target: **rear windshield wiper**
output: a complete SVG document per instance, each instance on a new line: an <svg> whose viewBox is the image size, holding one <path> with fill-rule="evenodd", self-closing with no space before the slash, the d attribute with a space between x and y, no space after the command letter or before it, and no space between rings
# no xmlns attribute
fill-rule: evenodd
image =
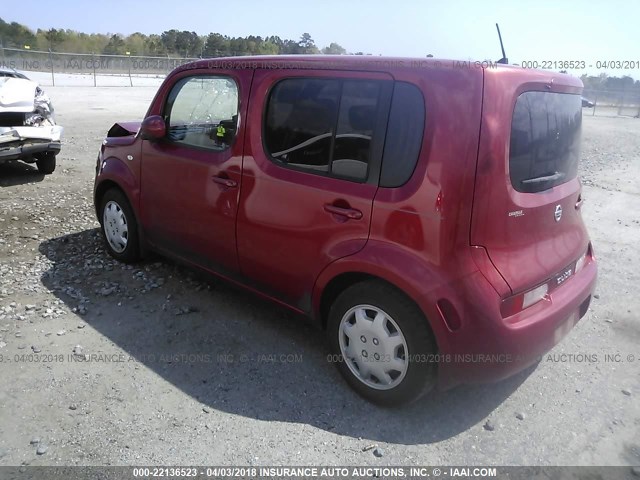
<svg viewBox="0 0 640 480"><path fill-rule="evenodd" d="M555 172L554 174L541 176L527 179L521 181L522 184L532 184L553 181L562 179L567 175L562 172Z"/></svg>

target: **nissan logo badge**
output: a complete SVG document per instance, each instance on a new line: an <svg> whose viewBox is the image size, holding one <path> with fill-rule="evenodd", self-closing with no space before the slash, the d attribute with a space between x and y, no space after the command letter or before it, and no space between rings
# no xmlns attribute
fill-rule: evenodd
<svg viewBox="0 0 640 480"><path fill-rule="evenodd" d="M554 217L556 222L559 222L562 216L562 209L561 205L557 205L555 208Z"/></svg>

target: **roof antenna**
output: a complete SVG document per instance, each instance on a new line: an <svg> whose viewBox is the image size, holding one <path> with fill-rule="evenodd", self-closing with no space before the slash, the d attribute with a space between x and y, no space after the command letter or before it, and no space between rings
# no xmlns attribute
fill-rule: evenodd
<svg viewBox="0 0 640 480"><path fill-rule="evenodd" d="M497 63L502 64L508 64L508 59L505 52L499 27L498 23L496 23L496 26L499 38L501 48L502 52L502 57L501 59L497 61Z"/></svg>

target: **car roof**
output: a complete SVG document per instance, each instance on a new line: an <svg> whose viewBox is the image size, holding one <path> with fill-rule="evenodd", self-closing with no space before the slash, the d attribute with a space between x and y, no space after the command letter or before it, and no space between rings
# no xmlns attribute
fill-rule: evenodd
<svg viewBox="0 0 640 480"><path fill-rule="evenodd" d="M316 54L312 55L269 55L205 58L187 63L182 67L203 68L214 68L219 64L233 65L237 67L250 68L293 68L305 65L320 69L352 69L375 70L381 67L388 68L397 68L423 66L441 67L446 66L452 66L457 62L464 62L481 64L483 63L470 60L465 61L448 59L415 57L396 57L365 55L333 55Z"/></svg>
<svg viewBox="0 0 640 480"><path fill-rule="evenodd" d="M317 54L313 55L278 55L227 57L220 57L197 60L183 64L175 69L174 73L191 69L312 69L364 71L381 72L391 72L395 70L448 70L461 71L479 68L493 74L504 74L535 78L544 78L546 82L550 80L560 84L567 84L582 88L583 84L580 80L570 75L562 74L548 70L525 69L517 65L501 64L493 60L461 60L430 57L398 57L363 55L332 55Z"/></svg>

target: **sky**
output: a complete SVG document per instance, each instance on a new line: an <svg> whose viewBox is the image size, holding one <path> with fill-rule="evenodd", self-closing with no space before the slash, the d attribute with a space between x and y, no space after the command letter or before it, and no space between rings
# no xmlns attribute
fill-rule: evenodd
<svg viewBox="0 0 640 480"><path fill-rule="evenodd" d="M309 32L319 48L336 41L350 52L363 52L378 55L423 57L430 53L436 57L469 60L499 59L501 54L495 23L499 23L509 63L533 62L584 61L586 70L568 70L574 74L596 75L603 72L613 75L629 75L640 81L640 2L615 0L602 1L546 0L449 0L394 1L370 0L327 0L320 2L293 0L264 1L256 0L215 1L211 0L150 0L95 2L72 0L57 0L48 6L40 0L22 0L8 9L0 7L0 19L24 24L33 29L63 28L92 33L118 33L126 35L138 31L149 34L171 29L194 31L202 36L214 31L228 36L277 35L284 39L298 40L303 32ZM635 61L634 68L616 70L598 68L597 61ZM0 4L8 5L11 0L0 0Z"/></svg>

